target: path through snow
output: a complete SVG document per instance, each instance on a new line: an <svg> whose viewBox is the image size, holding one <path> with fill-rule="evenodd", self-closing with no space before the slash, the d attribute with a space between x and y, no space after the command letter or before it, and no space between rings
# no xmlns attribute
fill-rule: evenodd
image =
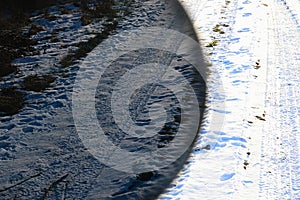
<svg viewBox="0 0 300 200"><path fill-rule="evenodd" d="M207 45L213 40L218 40L216 47L204 47L208 59L212 62L211 73L208 85L209 90L207 119L204 124L202 134L187 165L161 199L285 199L300 199L300 164L299 160L300 126L300 78L300 52L298 48L300 43L300 0L267 0L261 1L239 0L226 1L218 0L205 1L191 0L182 0L183 4L189 12L199 33L202 45ZM221 111L217 107L225 100L225 110ZM217 116L225 121L217 122L210 116ZM206 146L210 144L210 150L197 151ZM221 93L223 85L225 93ZM216 26L222 30L216 30Z"/></svg>

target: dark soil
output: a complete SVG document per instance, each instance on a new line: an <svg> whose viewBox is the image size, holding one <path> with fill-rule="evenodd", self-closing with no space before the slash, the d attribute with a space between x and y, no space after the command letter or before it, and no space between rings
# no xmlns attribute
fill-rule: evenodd
<svg viewBox="0 0 300 200"><path fill-rule="evenodd" d="M50 84L54 82L55 80L55 78L50 75L44 75L40 76L36 75L30 75L24 78L23 86L25 90L27 90L37 92L41 92L50 86Z"/></svg>
<svg viewBox="0 0 300 200"><path fill-rule="evenodd" d="M15 73L17 71L17 67L16 66L5 63L2 63L1 67L0 65L0 77L6 76L10 74Z"/></svg>
<svg viewBox="0 0 300 200"><path fill-rule="evenodd" d="M18 113L18 112L24 105L25 104L24 99L24 95L20 92L15 89L17 88L11 87L7 88L5 88L0 91L0 116L12 115Z"/></svg>
<svg viewBox="0 0 300 200"><path fill-rule="evenodd" d="M31 40L27 37L23 35L18 31L9 30L0 30L0 77L6 76L17 71L16 67L11 65L11 63L14 59L25 56L29 55L33 55L35 52L34 48L31 46L37 43Z"/></svg>

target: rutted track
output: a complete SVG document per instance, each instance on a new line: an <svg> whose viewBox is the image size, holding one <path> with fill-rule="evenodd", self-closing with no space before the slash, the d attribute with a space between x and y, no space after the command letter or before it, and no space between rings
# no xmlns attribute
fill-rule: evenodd
<svg viewBox="0 0 300 200"><path fill-rule="evenodd" d="M279 1L275 0L255 1L244 0L222 1L208 1L184 0L183 3L190 12L200 36L203 47L213 39L209 36L214 36L218 42L216 46L204 48L208 55L208 60L212 61L211 73L208 85L209 91L207 119L203 127L202 135L186 167L161 199L300 199L300 147L300 95L299 91L300 83L300 55L298 47L300 43L300 28L299 24L300 14L299 7L300 1L296 0ZM217 34L213 30L216 24L226 24L223 34ZM222 126L210 116L223 115L224 119ZM217 108L221 100L226 101L226 108L222 113ZM220 83L225 89L225 94L220 94L221 88Z"/></svg>

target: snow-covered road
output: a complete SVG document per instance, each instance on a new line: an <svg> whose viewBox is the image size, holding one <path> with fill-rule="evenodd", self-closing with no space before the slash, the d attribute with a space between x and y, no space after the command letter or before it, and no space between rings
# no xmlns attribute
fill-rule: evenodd
<svg viewBox="0 0 300 200"><path fill-rule="evenodd" d="M212 63L210 76L208 84L208 102L209 106L203 128L202 134L188 163L167 191L159 198L164 199L280 199L300 199L300 91L300 49L300 0L294 0L205 0L182 0L183 4L189 13L201 38L201 42L208 60ZM221 105L225 101L225 108Z"/></svg>

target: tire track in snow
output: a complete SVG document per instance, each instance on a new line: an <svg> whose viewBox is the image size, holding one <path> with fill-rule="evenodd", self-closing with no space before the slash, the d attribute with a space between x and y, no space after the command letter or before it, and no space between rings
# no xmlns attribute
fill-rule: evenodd
<svg viewBox="0 0 300 200"><path fill-rule="evenodd" d="M273 120L273 125L266 126L264 131L268 136L270 141L273 146L273 153L276 149L276 156L262 158L262 163L272 163L271 167L277 170L274 174L270 173L266 174L266 170L262 166L261 177L262 182L273 187L268 187L269 191L261 187L262 198L266 197L270 199L300 199L300 187L299 142L299 135L300 129L299 112L300 98L299 91L300 57L299 51L297 48L297 43L299 46L300 32L299 25L295 19L295 15L289 12L284 1L274 1L271 14L270 21L274 39L274 52L268 56L268 72L272 71L274 76L268 73L268 80L277 81L276 92L273 88L272 85L268 85L266 106L276 120ZM272 88L276 94L274 95L268 93ZM292 5L296 5L297 1L288 1ZM280 126L273 130L269 127L275 127L275 123ZM268 151L263 154L268 155ZM271 183L271 179L275 180Z"/></svg>

